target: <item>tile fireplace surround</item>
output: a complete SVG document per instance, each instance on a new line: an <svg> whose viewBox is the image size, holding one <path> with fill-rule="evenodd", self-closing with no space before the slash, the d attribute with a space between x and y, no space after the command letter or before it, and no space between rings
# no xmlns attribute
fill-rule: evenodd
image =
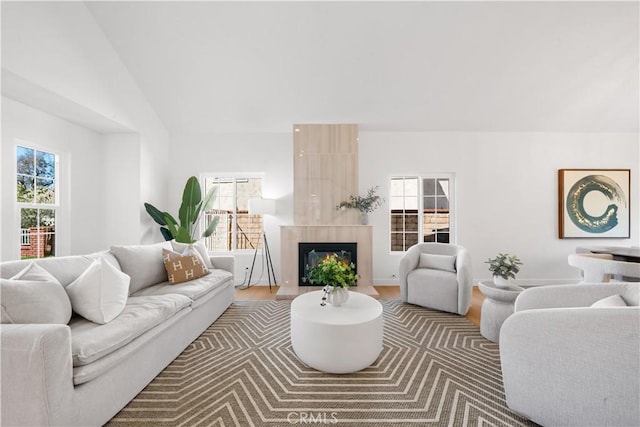
<svg viewBox="0 0 640 427"><path fill-rule="evenodd" d="M293 225L281 227L281 272L280 287L276 295L276 299L293 299L301 293L321 288L314 286L299 286L299 274L298 253L299 243L357 243L357 263L358 282L357 291L376 297L378 293L372 285L372 226L357 225L360 218L356 210L337 210L336 206L358 192L358 126L354 124L296 124L293 129L294 145L293 155L294 173L294 220Z"/></svg>
<svg viewBox="0 0 640 427"><path fill-rule="evenodd" d="M281 227L282 257L282 273L280 286L276 299L293 299L301 293L318 289L318 287L310 286L299 286L298 247L298 243L315 242L357 243L358 249L357 255L358 281L357 291L376 297L378 293L372 285L372 227L360 225L328 225L324 226L306 225Z"/></svg>

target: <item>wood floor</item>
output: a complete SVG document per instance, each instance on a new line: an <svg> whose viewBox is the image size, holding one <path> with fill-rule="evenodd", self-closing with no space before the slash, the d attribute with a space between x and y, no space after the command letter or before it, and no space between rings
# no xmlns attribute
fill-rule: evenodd
<svg viewBox="0 0 640 427"><path fill-rule="evenodd" d="M271 292L268 286L253 286L246 289L235 289L235 296L237 300L274 300L278 290L278 286L272 286ZM480 310L484 296L476 286L473 289L471 308L465 317L476 326L480 326ZM398 286L375 286L375 289L378 291L380 299L400 299L400 291Z"/></svg>

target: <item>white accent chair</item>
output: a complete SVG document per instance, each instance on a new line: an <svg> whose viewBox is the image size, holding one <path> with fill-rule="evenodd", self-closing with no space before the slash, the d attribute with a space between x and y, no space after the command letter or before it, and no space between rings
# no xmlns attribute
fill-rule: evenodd
<svg viewBox="0 0 640 427"><path fill-rule="evenodd" d="M465 248L457 245L440 243L419 243L408 249L400 261L399 272L400 291L402 301L438 310L465 315L471 306L472 286L472 266L470 256Z"/></svg>
<svg viewBox="0 0 640 427"><path fill-rule="evenodd" d="M577 253L568 255L568 264L582 270L583 278L583 283L594 283L607 282L611 281L612 277L621 278L625 281L640 281L640 263L613 260L613 255L607 254Z"/></svg>
<svg viewBox="0 0 640 427"><path fill-rule="evenodd" d="M542 426L640 426L640 313L640 283L611 282L604 284L578 284L531 287L521 293L515 302L515 312L503 324L500 333L500 356L507 406ZM621 296L627 307L590 308L594 302L616 295Z"/></svg>

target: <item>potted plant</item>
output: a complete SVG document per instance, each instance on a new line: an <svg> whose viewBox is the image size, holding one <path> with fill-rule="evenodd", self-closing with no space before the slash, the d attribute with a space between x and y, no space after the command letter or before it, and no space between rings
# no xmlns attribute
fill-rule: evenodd
<svg viewBox="0 0 640 427"><path fill-rule="evenodd" d="M324 286L321 304L323 307L328 302L336 306L340 305L348 299L349 294L348 287L356 285L357 279L355 271L355 265L346 258L346 254L343 250L340 254L332 253L327 255L314 266L305 265L305 276L312 285L317 285Z"/></svg>
<svg viewBox="0 0 640 427"><path fill-rule="evenodd" d="M359 196L350 196L349 201L343 201L335 208L339 210L350 209L357 209L361 214L361 224L364 225L368 224L368 213L372 212L376 209L381 206L384 201L385 200L376 194L379 186L376 186L369 189L366 196L363 197Z"/></svg>
<svg viewBox="0 0 640 427"><path fill-rule="evenodd" d="M489 258L489 260L484 262L489 264L489 271L492 273L495 286L501 288L508 288L510 285L508 280L512 278L515 279L516 275L520 270L520 266L524 264L521 261L516 255L512 255L500 253L494 258Z"/></svg>
<svg viewBox="0 0 640 427"><path fill-rule="evenodd" d="M214 217L201 236L197 237L197 230L202 213L211 209L217 192L217 187L212 188L202 199L201 187L196 177L192 176L187 181L184 188L181 205L179 209L178 222L170 213L161 211L149 203L144 203L144 207L153 220L161 226L160 230L166 241L174 239L178 242L190 244L194 243L200 238L209 237L215 229L219 221L219 217Z"/></svg>

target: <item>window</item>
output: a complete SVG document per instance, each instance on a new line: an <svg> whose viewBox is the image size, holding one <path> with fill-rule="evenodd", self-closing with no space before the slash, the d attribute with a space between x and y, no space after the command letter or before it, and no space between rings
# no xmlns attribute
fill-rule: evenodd
<svg viewBox="0 0 640 427"><path fill-rule="evenodd" d="M17 188L17 203L20 215L20 247L21 259L55 256L56 214L59 207L58 184L58 155L23 146L17 146L16 154Z"/></svg>
<svg viewBox="0 0 640 427"><path fill-rule="evenodd" d="M216 252L223 252L259 248L263 246L260 238L263 228L262 215L248 215L248 203L249 199L262 197L262 178L255 176L220 176L208 175L203 178L205 194L213 187L217 187L217 195L212 209L204 215L205 228L215 216L220 217L219 222L214 232L205 242L209 250Z"/></svg>
<svg viewBox="0 0 640 427"><path fill-rule="evenodd" d="M392 177L390 184L390 251L405 251L415 243L430 242L450 243L454 241L452 228L453 220L453 200L454 175L439 175Z"/></svg>

